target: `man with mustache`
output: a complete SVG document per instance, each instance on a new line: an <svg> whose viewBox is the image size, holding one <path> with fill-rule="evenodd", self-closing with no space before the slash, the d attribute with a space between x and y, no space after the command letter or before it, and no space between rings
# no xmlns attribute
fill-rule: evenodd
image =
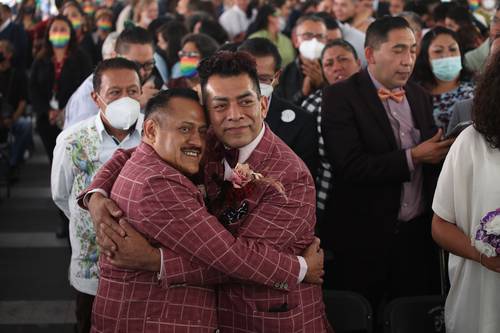
<svg viewBox="0 0 500 333"><path fill-rule="evenodd" d="M207 161L203 170L210 211L238 238L257 248L266 245L282 252L294 255L300 254L314 239L315 211L315 197L314 182L303 162L280 140L269 129L263 120L267 110L267 99L260 95L259 82L254 60L249 54L238 52L221 52L201 62L199 69L203 100L208 112L213 133L207 140ZM219 327L225 332L323 332L332 331L325 316L321 286L301 283L292 290L290 284L275 284L273 288L236 281L230 281L218 286L218 313ZM142 240L124 223L119 224L125 230L117 230L128 237L122 238L110 233L111 228L118 229L112 218L122 214L111 201L102 198L102 194L95 193L90 197L89 208L97 225L106 224L105 230L113 237L115 244L106 247L105 252L114 252L111 261L124 266L139 266L158 271L160 264L158 255L145 256L140 253L151 253L151 246ZM163 264L160 270L160 279L169 285L207 280L204 271L184 265L175 265L183 270L173 270L169 263L170 253L163 250ZM114 159L105 167L86 193L98 188L102 193L109 193L117 172L125 164L126 156ZM264 177L266 181L250 183L236 190L231 182L239 162ZM197 274L203 276L194 279Z"/></svg>

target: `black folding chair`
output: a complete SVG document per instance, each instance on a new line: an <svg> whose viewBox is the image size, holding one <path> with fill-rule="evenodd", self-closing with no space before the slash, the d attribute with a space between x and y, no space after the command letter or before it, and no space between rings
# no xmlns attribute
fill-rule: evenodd
<svg viewBox="0 0 500 333"><path fill-rule="evenodd" d="M444 306L445 298L439 295L433 296L422 296L399 298L392 301L385 307L384 316L384 333L445 333L444 316Z"/></svg>
<svg viewBox="0 0 500 333"><path fill-rule="evenodd" d="M370 304L362 295L348 291L325 290L323 291L325 306L326 304L326 313L329 321L336 333L371 333L373 329L373 313Z"/></svg>

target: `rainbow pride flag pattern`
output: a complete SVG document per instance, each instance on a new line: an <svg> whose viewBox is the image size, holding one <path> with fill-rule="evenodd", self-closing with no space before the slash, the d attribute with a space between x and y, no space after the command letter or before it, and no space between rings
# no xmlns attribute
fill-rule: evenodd
<svg viewBox="0 0 500 333"><path fill-rule="evenodd" d="M54 48L64 48L69 42L70 38L70 34L68 33L51 33L49 36L49 40L52 44Z"/></svg>
<svg viewBox="0 0 500 333"><path fill-rule="evenodd" d="M190 78L196 75L197 73L197 67L200 59L197 57L181 57L180 62L180 71L182 76L185 77Z"/></svg>
<svg viewBox="0 0 500 333"><path fill-rule="evenodd" d="M72 19L70 20L73 27L73 29L78 30L82 25L82 21L79 19Z"/></svg>
<svg viewBox="0 0 500 333"><path fill-rule="evenodd" d="M479 8L480 5L479 0L468 0L470 10L473 11L474 11Z"/></svg>
<svg viewBox="0 0 500 333"><path fill-rule="evenodd" d="M111 31L112 27L112 22L107 20L99 20L97 23L97 28L103 31Z"/></svg>

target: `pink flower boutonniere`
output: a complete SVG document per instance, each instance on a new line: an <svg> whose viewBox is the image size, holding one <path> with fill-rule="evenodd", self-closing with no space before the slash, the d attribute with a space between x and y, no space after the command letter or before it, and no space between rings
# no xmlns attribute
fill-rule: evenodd
<svg viewBox="0 0 500 333"><path fill-rule="evenodd" d="M275 188L280 193L285 196L285 189L283 185L278 181L271 178L265 177L261 174L253 171L247 163L238 163L232 171L229 181L232 183L233 187L239 189L245 187L248 183L255 182L261 182L269 184Z"/></svg>

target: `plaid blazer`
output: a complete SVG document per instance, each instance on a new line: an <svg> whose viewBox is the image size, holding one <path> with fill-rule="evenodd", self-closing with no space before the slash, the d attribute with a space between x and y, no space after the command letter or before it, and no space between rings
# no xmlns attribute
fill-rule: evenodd
<svg viewBox="0 0 500 333"><path fill-rule="evenodd" d="M148 239L151 244L164 247L188 260L188 265L195 258L205 264L238 278L251 279L256 282L270 287L296 283L299 269L298 259L293 255L281 254L270 247L255 246L251 243L235 239L205 208L202 194L190 180L162 160L149 145L142 143L121 169L111 191L111 197L124 212L131 224ZM155 273L120 269L108 263L103 255L100 259L100 282L93 310L93 332L156 332L160 331L213 332L217 325L215 308L216 304L215 292L212 287L180 285L173 287L162 288ZM173 274L184 269L175 265L176 261L167 255L170 260L167 264L167 270ZM127 158L127 152L119 152L113 159ZM98 174L100 182L107 179Z"/></svg>
<svg viewBox="0 0 500 333"><path fill-rule="evenodd" d="M222 144L212 138L213 142L209 142L208 160L204 170L206 187L212 211L238 239L243 239L251 243L269 245L283 252L298 255L312 242L314 235L316 201L314 182L305 164L267 127L264 136L247 161L252 170L279 181L284 185L286 197L279 193L273 186L261 184L255 186L242 195L222 195L226 200L214 203L214 198L220 198L224 188L224 169L221 160ZM309 333L333 331L326 318L322 294L321 286L302 283L298 286L292 286L287 290L246 283L239 281L228 281L218 286L218 321L222 332L248 333L253 332L305 332ZM198 271L194 266L190 266L183 275L176 271L175 276L167 269L163 278L173 283L196 283L214 278L209 271L203 270ZM247 206L246 213L241 209ZM205 278L199 276L207 274Z"/></svg>

